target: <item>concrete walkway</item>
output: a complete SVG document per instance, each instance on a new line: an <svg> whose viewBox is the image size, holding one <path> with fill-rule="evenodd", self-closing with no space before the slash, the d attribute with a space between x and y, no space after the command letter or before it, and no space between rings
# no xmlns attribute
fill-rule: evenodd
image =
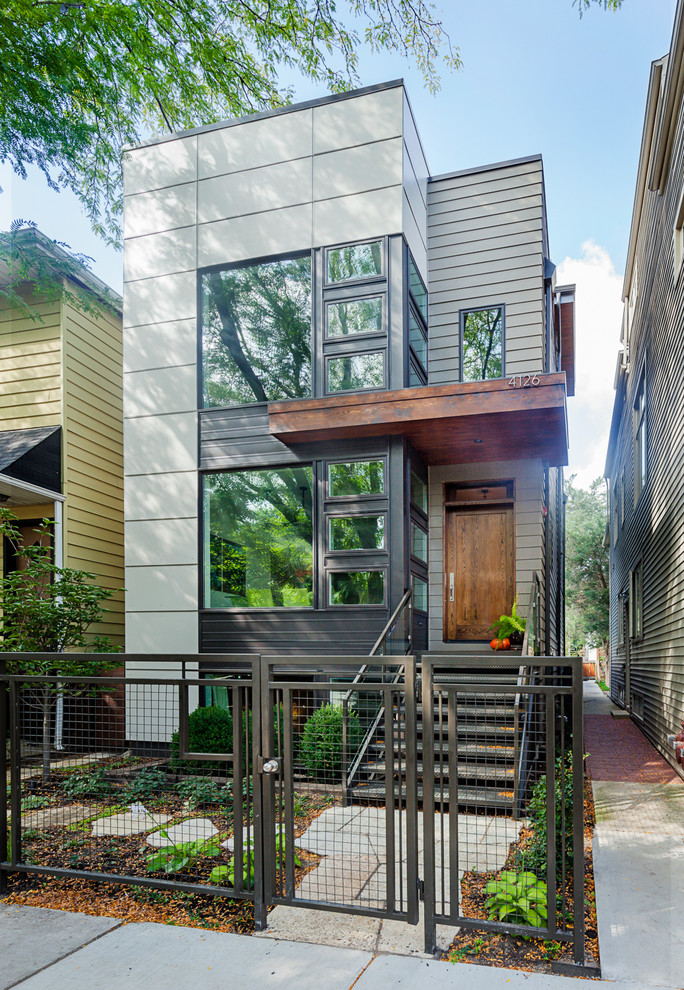
<svg viewBox="0 0 684 990"><path fill-rule="evenodd" d="M609 990L647 990L648 984L634 982L609 983L602 981L578 983L578 979L380 954L366 951L284 941L259 940L252 937L146 923L124 925L118 920L43 909L0 904L0 990L118 990L178 990L190 987L194 990L343 990L393 990L403 987L419 990L544 990L577 990L589 986Z"/></svg>
<svg viewBox="0 0 684 990"><path fill-rule="evenodd" d="M684 987L684 782L652 746L633 722L616 709L594 682L585 682L585 740L596 811L593 853L602 977L611 980L633 979L655 986Z"/></svg>

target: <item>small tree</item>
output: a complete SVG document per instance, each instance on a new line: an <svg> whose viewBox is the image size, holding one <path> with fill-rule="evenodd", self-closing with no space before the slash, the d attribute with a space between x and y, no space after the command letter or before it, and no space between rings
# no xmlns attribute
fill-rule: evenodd
<svg viewBox="0 0 684 990"><path fill-rule="evenodd" d="M566 600L567 604L566 635L569 644L605 647L609 642L609 551L605 544L605 536L607 516L605 488L601 478L597 478L587 490L574 487L574 474L566 481Z"/></svg>
<svg viewBox="0 0 684 990"><path fill-rule="evenodd" d="M87 631L92 624L101 620L104 614L103 604L114 592L96 585L94 574L72 568L58 567L54 562L50 542L42 542L40 538L51 533L51 523L45 519L36 529L39 538L33 545L24 546L13 513L0 508L0 536L4 537L14 552L24 558L25 566L10 573L0 583L2 616L0 623L3 650L17 655L9 663L10 672L31 676L52 675L91 677L119 663L111 659L88 660L81 654L67 651L89 646L92 651L104 654L118 649L104 636L87 640ZM52 711L58 696L81 694L84 688L66 686L57 681L35 684L24 696L42 714L42 743L43 779L48 780L50 772L50 735ZM56 663L54 653L64 654Z"/></svg>

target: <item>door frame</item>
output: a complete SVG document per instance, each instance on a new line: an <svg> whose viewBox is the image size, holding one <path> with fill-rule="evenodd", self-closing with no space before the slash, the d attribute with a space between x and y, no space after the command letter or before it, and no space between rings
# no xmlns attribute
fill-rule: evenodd
<svg viewBox="0 0 684 990"><path fill-rule="evenodd" d="M443 506L442 533L442 639L444 643L465 642L469 640L447 639L447 612L450 590L447 567L447 519L450 511L476 511L486 506L510 507L512 511L512 576L513 594L516 589L516 562L517 558L516 539L516 498L515 481L512 477L502 479L466 481L450 481L443 484L442 500ZM499 498L459 501L449 497L451 488L455 493L459 490L472 490L506 487L506 496Z"/></svg>

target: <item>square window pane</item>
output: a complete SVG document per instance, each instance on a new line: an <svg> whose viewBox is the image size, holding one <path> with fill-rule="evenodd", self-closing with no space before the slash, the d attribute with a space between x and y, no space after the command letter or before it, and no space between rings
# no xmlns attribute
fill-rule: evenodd
<svg viewBox="0 0 684 990"><path fill-rule="evenodd" d="M310 396L312 387L311 366L311 256L307 256L227 269L202 275L202 355L203 401L205 407L226 406Z"/></svg>
<svg viewBox="0 0 684 990"><path fill-rule="evenodd" d="M327 387L329 392L333 392L375 388L379 389L384 387L384 355L381 351L373 353L348 356L329 359L327 366Z"/></svg>
<svg viewBox="0 0 684 990"><path fill-rule="evenodd" d="M428 346L424 331L412 311L409 312L409 338L412 349L422 364L424 368L427 368L427 356Z"/></svg>
<svg viewBox="0 0 684 990"><path fill-rule="evenodd" d="M413 257L409 253L409 290L420 312L427 323L428 317L427 304L428 306L428 296L426 288L415 264Z"/></svg>
<svg viewBox="0 0 684 990"><path fill-rule="evenodd" d="M326 269L328 282L334 282L375 277L383 274L383 246L381 240L368 243L330 249L326 250Z"/></svg>
<svg viewBox="0 0 684 990"><path fill-rule="evenodd" d="M412 469L411 474L411 481L410 498L412 503L423 512L427 515L428 507L428 499L427 484Z"/></svg>
<svg viewBox="0 0 684 990"><path fill-rule="evenodd" d="M334 551L343 551L384 549L385 543L385 515L373 515L369 516L329 517L329 550Z"/></svg>
<svg viewBox="0 0 684 990"><path fill-rule="evenodd" d="M427 562L428 556L428 536L427 532L412 522L411 527L411 553L423 562Z"/></svg>
<svg viewBox="0 0 684 990"><path fill-rule="evenodd" d="M328 467L328 491L329 497L340 497L362 495L376 495L383 494L385 490L384 471L384 460L372 460L347 463L331 463Z"/></svg>
<svg viewBox="0 0 684 990"><path fill-rule="evenodd" d="M383 332L383 297L372 297L372 298L327 304L327 334L331 337L346 336L356 334L378 332Z"/></svg>
<svg viewBox="0 0 684 990"><path fill-rule="evenodd" d="M462 381L475 381L500 378L503 372L503 310L500 306L486 309L466 312L463 316L462 343L462 364L461 375Z"/></svg>
<svg viewBox="0 0 684 990"><path fill-rule="evenodd" d="M428 583L422 578L412 574L412 590L413 588L412 604L415 609L426 612L428 611Z"/></svg>
<svg viewBox="0 0 684 990"><path fill-rule="evenodd" d="M273 470L227 472L204 476L204 607L294 607L313 606L313 539L312 529L313 475L311 466Z"/></svg>
<svg viewBox="0 0 684 990"><path fill-rule="evenodd" d="M329 577L330 605L384 605L384 571L375 571L364 571L330 572Z"/></svg>

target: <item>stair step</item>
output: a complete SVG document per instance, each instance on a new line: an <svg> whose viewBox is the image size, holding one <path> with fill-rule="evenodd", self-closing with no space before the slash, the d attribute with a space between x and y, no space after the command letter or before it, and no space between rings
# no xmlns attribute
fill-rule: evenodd
<svg viewBox="0 0 684 990"><path fill-rule="evenodd" d="M459 786L457 790L458 808L465 808L512 811L514 796L512 789L497 788L491 787ZM349 792L350 797L369 801L376 800L383 803L387 794L384 785L371 782L367 784L356 784ZM449 804L449 787L436 794L436 805ZM399 788L394 786L394 800L406 800L406 787ZM423 795L423 786L418 785L418 801L422 803Z"/></svg>
<svg viewBox="0 0 684 990"><path fill-rule="evenodd" d="M511 746L494 742L474 743L464 743L459 739L458 754L463 757L504 760L513 760L515 756L515 749ZM448 753L448 743L446 739L440 742L434 741L432 749L437 756L441 753L446 757ZM379 742L368 746L368 752L373 755L384 754L385 745ZM425 748L425 741L420 737L417 741L417 751L421 755ZM403 745L397 752L406 753ZM426 748L430 749L429 743Z"/></svg>
<svg viewBox="0 0 684 990"><path fill-rule="evenodd" d="M457 767L459 780L486 780L491 781L496 780L501 781L514 780L514 769L512 765L496 765L479 763L458 763ZM375 762L369 761L361 765L360 772L365 773L385 776L385 763L383 759ZM446 762L441 767L438 762L435 766L435 775L437 779L447 779L450 774L450 768ZM420 760L417 764L417 777L422 777L424 764ZM399 771L395 762L395 773Z"/></svg>

